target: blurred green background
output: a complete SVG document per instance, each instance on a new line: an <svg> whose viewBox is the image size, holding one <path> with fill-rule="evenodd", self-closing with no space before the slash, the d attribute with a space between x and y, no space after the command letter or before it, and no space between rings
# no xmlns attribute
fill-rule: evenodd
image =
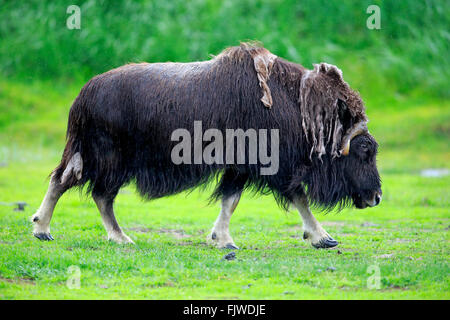
<svg viewBox="0 0 450 320"><path fill-rule="evenodd" d="M85 80L92 76L131 61L187 61L207 59L210 54L216 54L226 47L247 39L258 40L276 54L309 67L315 62L324 61L338 65L345 69L347 78L365 94L378 95L380 88L390 93L407 94L414 90L436 97L449 97L448 82L450 71L449 65L450 15L448 1L331 1L327 0L239 1L196 0L150 1L50 1L29 0L25 1L1 1L0 26L0 69L5 77L20 77L26 79L80 78ZM366 26L367 15L366 8L374 3L381 8L381 30L369 30ZM66 29L67 8L69 4L77 4L81 10L81 30Z"/></svg>
<svg viewBox="0 0 450 320"><path fill-rule="evenodd" d="M247 0L76 1L0 0L0 290L0 297L38 297L39 285L53 292L49 297L115 297L111 292L121 297L180 297L180 292L188 292L192 298L228 297L222 290L233 292L233 297L260 298L286 298L285 292L296 292L288 298L321 298L326 290L332 298L391 297L449 298L449 191L450 133L450 1L385 1L297 0L269 1ZM56 241L46 246L32 239L29 217L39 205L46 188L46 175L57 165L62 152L69 108L84 83L93 76L129 62L191 61L208 59L226 48L247 40L257 40L276 55L311 68L313 63L326 62L337 65L352 88L358 90L366 104L370 130L380 144L378 163L383 182L383 204L365 211L345 210L338 215L317 216L342 243L340 257L331 251L317 253L302 243L297 231L298 218L283 218L271 197L241 201L242 215L236 214L237 245L244 249L238 254L244 261L225 268L219 261L221 254L204 247L204 239L217 213L217 207L205 207L207 192L186 198L182 195L143 204L126 188L119 198L119 219L139 246L125 250L104 244L104 232L94 204L71 194L64 197L53 222ZM85 282L85 292L64 291L59 283L65 279L67 267L79 260L92 262L82 264L83 274L89 273L92 279ZM142 233L135 231L137 222L162 230L176 227L195 236L180 247L180 239L173 239L158 231ZM379 263L383 276L383 289L375 293L365 288L367 264ZM374 4L381 8L381 30L371 30L366 27L367 7ZM66 8L74 4L81 8L81 30L68 30ZM109 294L97 284L104 276L114 279L119 272L135 280L112 284ZM239 280L253 282L266 281L265 291L244 291ZM25 212L12 212L12 207L2 204L25 200L29 205ZM318 274L315 269L325 269L331 263L339 269L332 275ZM163 252L172 252L171 261L187 268L167 266ZM424 175L422 169L442 169L435 178ZM140 262L126 260L127 250L132 251ZM188 270L199 273L197 283L190 281ZM240 274L231 281L225 274ZM364 224L380 226L363 230ZM282 274L279 269L288 266L288 273ZM262 250L251 251L256 242ZM147 280L154 289L143 288ZM102 266L118 261L107 270ZM295 260L301 253L303 265ZM98 263L99 269L92 269L92 263ZM223 278L230 282L228 287L223 285ZM201 257L192 254L199 248ZM29 280L38 286L28 286Z"/></svg>

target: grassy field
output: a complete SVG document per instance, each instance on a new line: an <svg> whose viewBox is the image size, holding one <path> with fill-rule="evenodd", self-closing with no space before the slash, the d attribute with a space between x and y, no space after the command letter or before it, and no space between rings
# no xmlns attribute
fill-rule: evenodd
<svg viewBox="0 0 450 320"><path fill-rule="evenodd" d="M363 210L347 209L339 213L316 214L326 229L341 244L334 250L315 250L303 241L299 216L294 210L286 214L277 207L272 197L244 195L232 220L231 233L240 249L232 262L222 258L228 251L207 246L205 239L219 210L219 205L207 206L208 192L195 192L143 203L135 194L132 186L125 187L117 197L116 208L118 220L137 245L118 245L108 242L100 217L93 201L74 191L65 194L57 206L52 223L53 242L41 242L32 236L30 218L39 205L47 187L46 177L57 163L63 146L67 112L71 100L76 95L77 85L68 85L66 89L43 82L25 85L21 83L4 82L0 103L3 108L29 108L28 116L3 124L1 133L0 200L6 202L24 201L29 204L24 211L14 211L12 206L0 205L0 299L72 298L119 299L143 298L158 299L300 299L423 298L449 299L449 291L449 231L450 222L448 189L450 177L423 177L420 170L427 168L444 168L449 162L450 104L441 102L407 101L379 110L369 107L370 130L380 143L379 166L383 182L383 203L375 208ZM78 266L81 272L80 289L67 288L70 266ZM379 269L379 288L367 287L371 280Z"/></svg>
<svg viewBox="0 0 450 320"><path fill-rule="evenodd" d="M450 131L450 34L450 5L448 1L380 0L347 1L331 0L230 0L160 1L154 0L126 1L80 0L81 30L66 29L67 7L72 1L0 1L0 299L287 299L450 299L450 199L449 195ZM51 227L55 242L41 242L32 236L31 216L39 206L47 188L49 174L59 161L63 148L69 108L84 83L93 76L128 62L190 61L206 59L227 47L249 39L262 41L266 48L277 55L311 68L313 63L324 61L339 66L350 85L359 91L366 104L370 131L379 143L378 167L382 178L383 202L375 208L315 214L324 227L341 244L332 250L315 250L302 240L301 222L297 212L284 213L271 197L244 195L231 221L231 234L240 248L232 261L222 259L230 250L219 250L206 244L206 238L219 211L219 204L207 206L208 192L195 191L146 203L137 197L132 185L122 189L116 201L116 217L137 245L120 245L109 243L98 212L92 200L73 191L64 195L56 208ZM373 4L380 5L381 30L371 30L366 27L367 7ZM74 277L73 270L80 270L80 288L71 288L66 283ZM447 174L431 177L422 174L425 169L445 169ZM28 203L24 211L15 211L11 203L20 201Z"/></svg>

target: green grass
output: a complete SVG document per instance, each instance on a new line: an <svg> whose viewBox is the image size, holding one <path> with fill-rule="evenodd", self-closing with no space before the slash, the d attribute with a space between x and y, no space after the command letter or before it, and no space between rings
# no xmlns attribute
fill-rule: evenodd
<svg viewBox="0 0 450 320"><path fill-rule="evenodd" d="M449 102L416 99L400 100L382 108L370 107L374 103L368 100L369 128L380 144L379 165L383 181L384 198L380 206L365 210L347 209L339 213L315 214L328 232L341 243L335 250L315 250L301 239L301 224L297 212L283 213L270 196L254 197L245 194L232 219L231 232L236 244L241 247L234 262L221 259L228 251L207 246L205 239L219 211L218 205L207 206L208 192L192 192L145 203L137 197L132 186L125 187L118 196L116 204L117 217L124 230L135 240L136 245L118 245L108 242L99 214L92 200L74 191L65 194L56 208L52 223L53 242L41 242L32 236L30 218L39 205L47 187L46 177L57 163L64 144L64 134L68 109L79 88L79 84L26 83L1 81L0 109L9 113L0 123L0 202L27 201L26 211L14 211L12 206L0 205L0 299L50 299L54 298L135 299L371 299L449 299L449 230L450 222L448 189L450 177L428 178L420 176L420 169L448 167L449 159ZM81 271L81 289L70 289L66 286L69 266L78 266ZM366 285L374 265L380 269L380 289L369 289ZM27 111L25 116L14 108Z"/></svg>

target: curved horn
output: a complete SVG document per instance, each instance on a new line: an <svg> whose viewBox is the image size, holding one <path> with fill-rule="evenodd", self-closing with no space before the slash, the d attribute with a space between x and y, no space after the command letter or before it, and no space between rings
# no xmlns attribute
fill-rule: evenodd
<svg viewBox="0 0 450 320"><path fill-rule="evenodd" d="M353 127L344 137L342 141L342 144L341 155L347 156L349 154L350 144L351 140L358 135L369 132L368 131L367 126L367 122L365 121L361 121L363 122L359 122L353 126Z"/></svg>

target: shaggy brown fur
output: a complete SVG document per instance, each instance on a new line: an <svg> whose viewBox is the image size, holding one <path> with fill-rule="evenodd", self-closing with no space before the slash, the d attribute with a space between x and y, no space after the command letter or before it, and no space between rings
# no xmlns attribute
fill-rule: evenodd
<svg viewBox="0 0 450 320"><path fill-rule="evenodd" d="M367 120L360 96L343 80L341 70L323 62L310 71L299 65L277 57L264 48L249 43L225 50L209 61L186 63L154 63L130 64L94 77L86 84L73 104L69 117L66 147L60 164L54 171L56 179L60 180L71 159L78 153L83 161L73 168L83 168L79 175L76 170L68 170L64 178L65 188L89 183L89 190L95 194L114 198L121 186L132 181L136 181L137 189L147 198L157 198L176 193L202 184L224 171L229 179L223 179L214 193L214 197L226 196L244 188L252 188L257 191L271 191L282 205L286 207L294 195L307 194L310 202L326 207L332 207L339 203L348 203L352 195L380 189L379 176L375 166L376 142L371 136L357 140L371 145L371 159L362 161L362 156L352 152L346 157L340 155L342 139L356 124ZM279 129L280 166L278 173L271 176L260 176L261 163L225 165L226 152L221 163L209 164L187 164L175 165L171 160L170 153L175 144L170 138L174 129L185 128L193 135L193 121L202 121L203 129L217 128L225 135L225 129Z"/></svg>

